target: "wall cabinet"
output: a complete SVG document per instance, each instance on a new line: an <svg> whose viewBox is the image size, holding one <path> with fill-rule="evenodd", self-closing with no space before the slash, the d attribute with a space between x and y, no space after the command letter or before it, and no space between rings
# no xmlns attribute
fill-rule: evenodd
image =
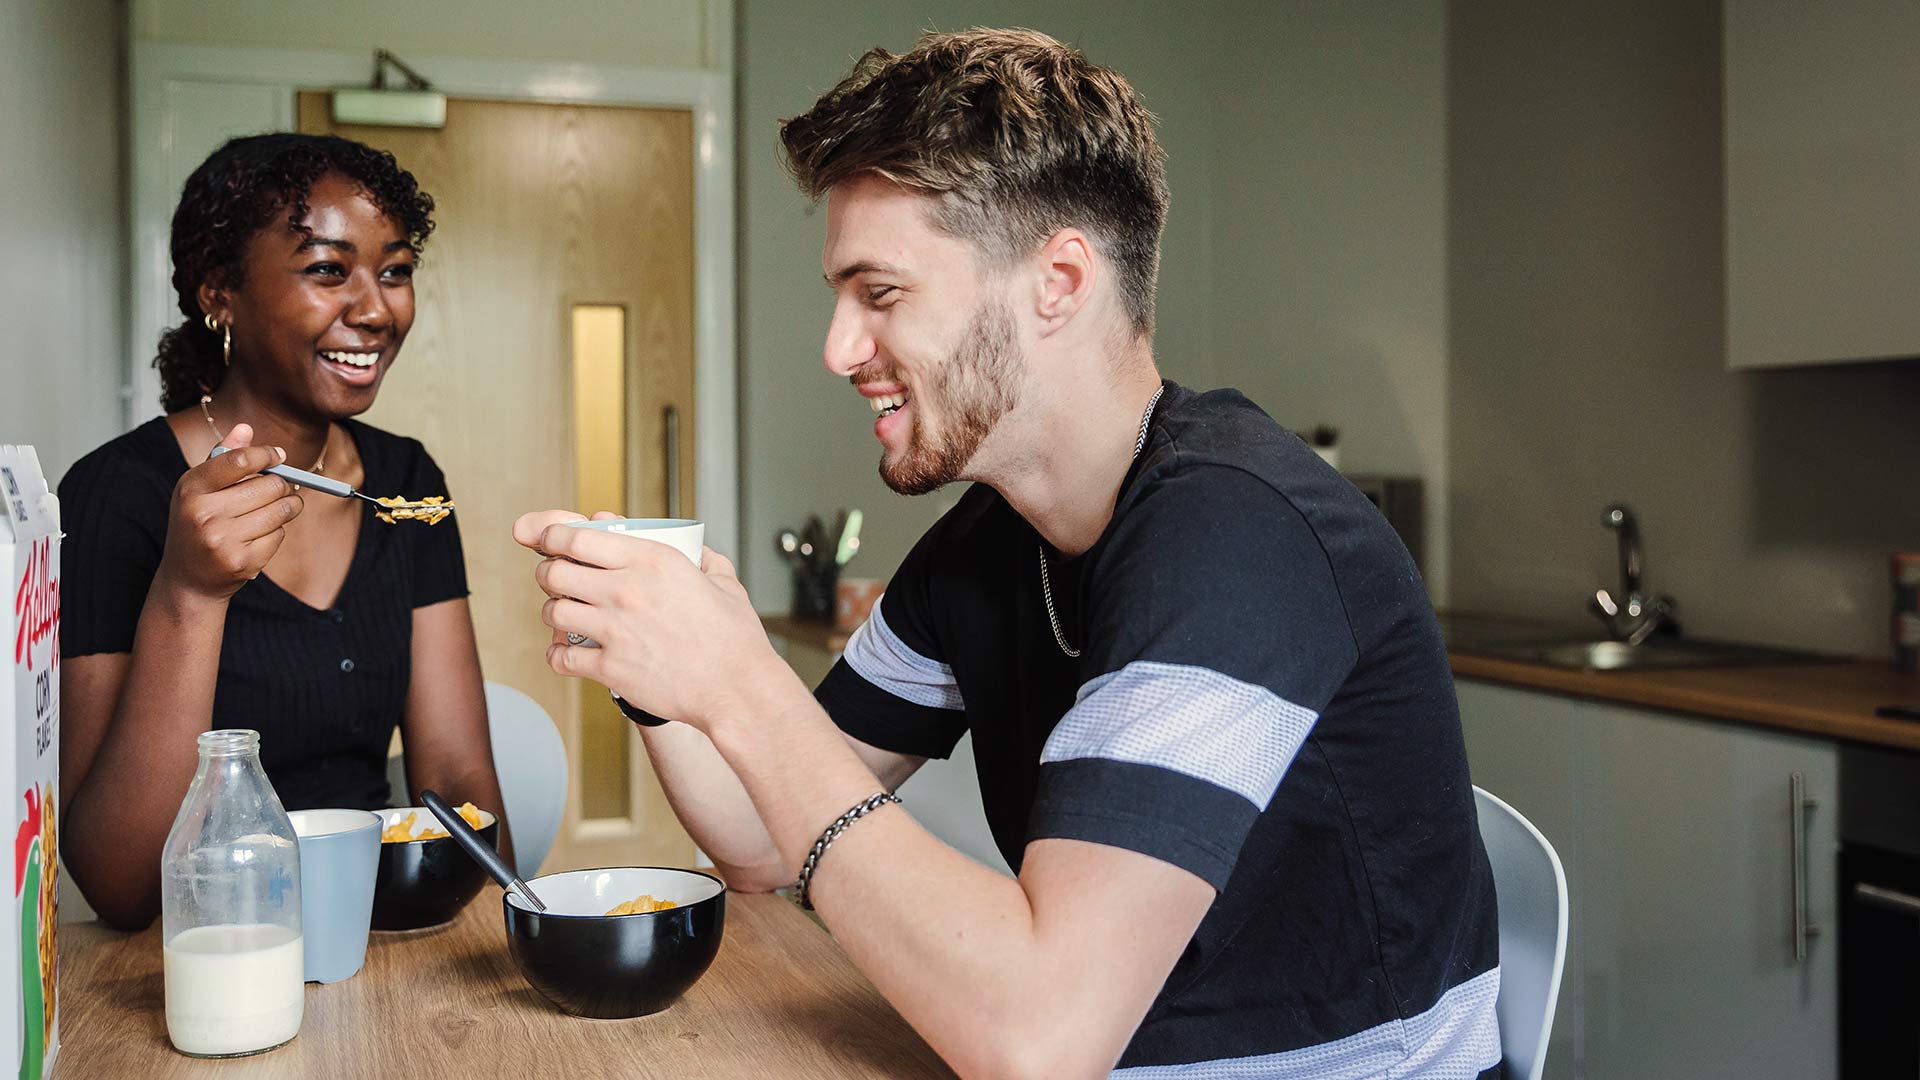
<svg viewBox="0 0 1920 1080"><path fill-rule="evenodd" d="M1920 260L1912 239L1920 233L1920 205L1912 196L1920 170L1920 66L1913 63L1912 46L1920 34L1920 5L1863 0L1836 0L1813 5L1795 0L1729 0L1723 5L1726 232L1726 335L1729 367L1750 368L1920 356Z"/></svg>
<svg viewBox="0 0 1920 1080"><path fill-rule="evenodd" d="M1648 1077L1821 1079L1837 1077L1838 949L1835 937L1839 750L1829 742L1698 719L1463 680L1458 689L1474 782L1514 804L1554 843L1568 874L1572 923L1558 1016L1549 1042L1547 1076L1619 1079ZM1805 921L1814 925L1801 956L1795 952L1796 886L1805 891ZM1793 776L1812 805L1792 806Z"/></svg>

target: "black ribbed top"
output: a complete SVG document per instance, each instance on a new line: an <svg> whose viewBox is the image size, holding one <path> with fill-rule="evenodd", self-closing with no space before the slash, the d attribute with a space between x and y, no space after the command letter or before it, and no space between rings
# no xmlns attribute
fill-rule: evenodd
<svg viewBox="0 0 1920 1080"><path fill-rule="evenodd" d="M372 505L362 502L363 516L348 574L332 609L319 610L287 593L264 574L240 588L229 604L213 706L212 727L258 729L264 769L287 809L322 807L377 808L388 804L385 755L403 712L410 682L411 610L468 594L457 515L434 525L379 522ZM95 450L72 467L59 485L63 529L62 656L131 652L138 618L164 549L172 489L189 466L164 418L157 418ZM351 420L342 423L358 448L365 470L362 491L413 498L448 493L443 474L419 442Z"/></svg>

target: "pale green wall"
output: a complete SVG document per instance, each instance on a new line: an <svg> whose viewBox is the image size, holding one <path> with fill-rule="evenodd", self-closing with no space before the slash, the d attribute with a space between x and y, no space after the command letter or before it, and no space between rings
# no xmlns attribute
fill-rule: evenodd
<svg viewBox="0 0 1920 1080"><path fill-rule="evenodd" d="M123 10L109 0L6 0L0 20L0 209L0 235L5 237L7 257L0 260L0 320L7 337L0 349L0 442L33 444L52 484L74 460L120 431L125 263L122 195L123 119L120 107L123 65Z"/></svg>
<svg viewBox="0 0 1920 1080"><path fill-rule="evenodd" d="M1386 3L1240 1L1223 5L1215 17L1223 121L1217 126L1211 209L1215 232L1212 300L1219 345L1218 381L1239 387L1287 426L1304 431L1323 421L1339 427L1343 471L1422 477L1426 486L1425 574L1431 594L1444 600L1447 592L1445 218L1445 4L1438 0Z"/></svg>

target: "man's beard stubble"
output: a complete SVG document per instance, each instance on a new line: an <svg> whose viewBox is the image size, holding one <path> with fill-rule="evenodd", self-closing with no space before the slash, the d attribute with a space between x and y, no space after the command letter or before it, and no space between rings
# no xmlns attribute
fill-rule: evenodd
<svg viewBox="0 0 1920 1080"><path fill-rule="evenodd" d="M921 415L915 417L910 441L902 458L890 465L883 451L879 469L882 480L896 493L910 496L927 494L959 478L996 423L1018 403L1019 355L1012 312L1004 305L988 301L976 312L959 347L930 376L929 384L916 390L915 400L928 399L939 403L945 429L934 442Z"/></svg>

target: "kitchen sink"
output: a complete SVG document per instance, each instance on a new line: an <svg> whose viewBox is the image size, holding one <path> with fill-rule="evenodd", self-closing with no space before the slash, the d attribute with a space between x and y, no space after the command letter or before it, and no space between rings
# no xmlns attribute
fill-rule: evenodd
<svg viewBox="0 0 1920 1080"><path fill-rule="evenodd" d="M1525 659L1555 667L1601 671L1644 668L1716 667L1812 663L1828 659L1816 654L1734 643L1654 637L1637 646L1613 640L1537 644L1513 647L1512 658Z"/></svg>
<svg viewBox="0 0 1920 1080"><path fill-rule="evenodd" d="M1575 630L1475 616L1444 615L1440 618L1450 651L1576 670L1606 671L1654 668L1692 668L1819 663L1840 659L1813 653L1728 642L1656 634L1637 646L1614 640L1596 640Z"/></svg>
<svg viewBox="0 0 1920 1080"><path fill-rule="evenodd" d="M1618 595L1605 588L1593 592L1586 606L1603 623L1603 631L1595 631L1591 623L1578 627L1565 627L1447 611L1438 616L1449 651L1581 671L1731 667L1820 663L1843 658L1741 643L1693 639L1682 636L1671 615L1676 604L1669 595L1644 591L1637 521L1627 506L1617 503L1605 507L1601 523L1616 534L1620 573Z"/></svg>

